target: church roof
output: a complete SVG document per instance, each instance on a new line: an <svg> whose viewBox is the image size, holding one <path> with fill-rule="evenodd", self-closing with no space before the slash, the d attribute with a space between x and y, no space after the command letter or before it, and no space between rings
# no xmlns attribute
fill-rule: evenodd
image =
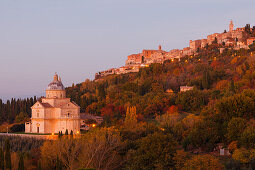
<svg viewBox="0 0 255 170"><path fill-rule="evenodd" d="M54 106L52 106L48 103L40 103L46 108L52 108Z"/></svg>
<svg viewBox="0 0 255 170"><path fill-rule="evenodd" d="M47 90L65 90L65 88L62 83L60 77L59 78L57 74L54 75L54 80L48 85Z"/></svg>

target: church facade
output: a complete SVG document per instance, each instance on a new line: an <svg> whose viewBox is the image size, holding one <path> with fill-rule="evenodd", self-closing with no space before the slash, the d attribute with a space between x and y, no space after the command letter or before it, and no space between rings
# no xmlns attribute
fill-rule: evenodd
<svg viewBox="0 0 255 170"><path fill-rule="evenodd" d="M48 86L46 90L46 97L41 99L41 101L38 101L31 107L32 111L31 121L25 123L25 133L56 133L60 132L65 133L66 130L68 130L69 135L72 130L74 134L80 133L80 107L76 103L71 101L70 98L66 98L66 92L64 87L60 78L56 73L52 82Z"/></svg>

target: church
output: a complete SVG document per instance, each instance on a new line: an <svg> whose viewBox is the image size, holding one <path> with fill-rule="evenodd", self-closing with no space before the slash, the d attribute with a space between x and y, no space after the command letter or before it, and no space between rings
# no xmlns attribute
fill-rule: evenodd
<svg viewBox="0 0 255 170"><path fill-rule="evenodd" d="M60 132L65 133L67 129L69 134L72 130L74 134L80 133L80 107L76 103L71 101L70 98L66 98L66 93L65 88L62 83L61 79L56 73L52 82L48 86L46 90L46 97L38 101L31 107L32 111L31 121L25 123L25 133L56 133Z"/></svg>

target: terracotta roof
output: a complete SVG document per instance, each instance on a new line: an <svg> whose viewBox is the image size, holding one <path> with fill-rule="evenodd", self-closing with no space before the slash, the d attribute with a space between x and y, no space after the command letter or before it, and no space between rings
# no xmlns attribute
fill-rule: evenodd
<svg viewBox="0 0 255 170"><path fill-rule="evenodd" d="M52 106L48 103L41 103L44 107L49 108L53 108L53 106Z"/></svg>

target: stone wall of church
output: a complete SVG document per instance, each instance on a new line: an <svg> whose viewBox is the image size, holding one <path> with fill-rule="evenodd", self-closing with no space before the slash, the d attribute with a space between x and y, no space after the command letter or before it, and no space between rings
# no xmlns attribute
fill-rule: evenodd
<svg viewBox="0 0 255 170"><path fill-rule="evenodd" d="M66 98L66 94L65 90L46 90L46 98Z"/></svg>
<svg viewBox="0 0 255 170"><path fill-rule="evenodd" d="M44 118L45 116L45 110L41 108L35 108L37 109L32 109L32 118Z"/></svg>
<svg viewBox="0 0 255 170"><path fill-rule="evenodd" d="M31 123L31 132L34 133L45 133L44 126L45 128L44 124L44 120L42 119L33 119Z"/></svg>

